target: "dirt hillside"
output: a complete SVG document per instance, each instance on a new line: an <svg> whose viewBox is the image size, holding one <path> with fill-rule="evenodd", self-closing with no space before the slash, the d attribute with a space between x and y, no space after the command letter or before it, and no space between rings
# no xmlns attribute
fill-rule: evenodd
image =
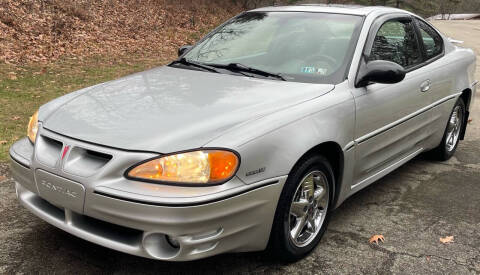
<svg viewBox="0 0 480 275"><path fill-rule="evenodd" d="M64 56L74 56L78 59L94 55L103 55L107 56L139 54L143 56L154 55L162 55L169 56L174 55L178 46L193 41L216 25L242 10L239 5L233 5L232 1L212 0L184 0L180 1L168 0L0 0L0 60L7 63L44 62L50 62Z"/></svg>

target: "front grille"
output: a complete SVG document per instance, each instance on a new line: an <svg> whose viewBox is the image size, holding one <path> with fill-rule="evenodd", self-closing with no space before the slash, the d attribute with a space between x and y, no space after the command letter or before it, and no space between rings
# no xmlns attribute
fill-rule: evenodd
<svg viewBox="0 0 480 275"><path fill-rule="evenodd" d="M79 228L83 230L104 238L119 242L130 245L132 246L141 242L143 232L135 229L125 227L100 220L87 216L74 213L72 220L73 224Z"/></svg>
<svg viewBox="0 0 480 275"><path fill-rule="evenodd" d="M72 149L65 162L64 171L71 174L79 176L86 177L93 175L97 171L103 167L112 159L112 155L96 151L94 151L76 146Z"/></svg>
<svg viewBox="0 0 480 275"><path fill-rule="evenodd" d="M34 195L29 199L30 203L50 216L55 219L59 221L65 221L65 213L64 209L56 206L43 199L40 196Z"/></svg>
<svg viewBox="0 0 480 275"><path fill-rule="evenodd" d="M43 164L49 167L55 167L60 159L63 143L59 141L46 136L41 135L37 138L36 143L37 143L35 151L37 159Z"/></svg>
<svg viewBox="0 0 480 275"><path fill-rule="evenodd" d="M37 139L37 146L35 152L37 158L42 164L52 168L63 166L63 169L66 173L82 177L88 177L93 175L110 161L113 157L112 155L107 153L89 149L87 145L72 145L52 137L41 134Z"/></svg>
<svg viewBox="0 0 480 275"><path fill-rule="evenodd" d="M74 212L54 205L35 194L31 193L26 202L45 215L58 221L91 234L97 236L119 243L131 246L137 246L141 243L143 231L138 230L114 224L83 215Z"/></svg>

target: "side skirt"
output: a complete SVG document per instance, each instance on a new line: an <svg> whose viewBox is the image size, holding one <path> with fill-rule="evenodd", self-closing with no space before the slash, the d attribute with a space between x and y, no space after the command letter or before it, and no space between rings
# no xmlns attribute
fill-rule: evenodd
<svg viewBox="0 0 480 275"><path fill-rule="evenodd" d="M395 163L385 168L365 179L352 185L350 189L356 189L356 191L355 192L364 187L378 180L393 171L412 159L419 154L425 149L421 148L414 152L404 157Z"/></svg>

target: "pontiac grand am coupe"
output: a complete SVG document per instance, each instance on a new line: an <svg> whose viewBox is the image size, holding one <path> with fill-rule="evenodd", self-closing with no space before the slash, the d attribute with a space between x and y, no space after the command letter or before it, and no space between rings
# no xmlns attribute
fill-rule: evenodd
<svg viewBox="0 0 480 275"><path fill-rule="evenodd" d="M123 252L156 259L175 261L192 260L227 252L256 251L269 248L284 260L300 259L315 248L325 231L331 214L345 199L423 152L428 152L439 160L446 160L452 156L465 133L469 113L476 91L475 56L471 50L459 47L418 16L402 10L382 7L331 7L312 5L262 8L240 14L214 30L194 46L184 46L179 49L179 58L167 65L67 94L44 105L33 115L28 126L28 136L15 143L10 150L12 171L19 201L34 214L55 226L83 239Z"/></svg>

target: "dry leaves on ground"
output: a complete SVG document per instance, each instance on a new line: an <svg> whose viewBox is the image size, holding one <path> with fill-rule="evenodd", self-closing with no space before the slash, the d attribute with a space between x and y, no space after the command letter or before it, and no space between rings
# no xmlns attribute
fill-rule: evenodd
<svg viewBox="0 0 480 275"><path fill-rule="evenodd" d="M453 243L454 241L454 236L447 236L443 238L440 238L440 242L445 244L449 243Z"/></svg>
<svg viewBox="0 0 480 275"><path fill-rule="evenodd" d="M150 54L171 57L175 56L177 48L182 45L191 44L206 32L242 10L241 5L232 1L212 0L181 1L175 0L149 0L135 1L113 0L55 0L43 1L21 0L2 0L0 6L0 60L7 63L20 64L26 62L50 62L64 56L74 56L80 59L91 55L116 56L136 54ZM11 73L8 78L14 80L18 77Z"/></svg>
<svg viewBox="0 0 480 275"><path fill-rule="evenodd" d="M3 145L8 143L8 141L4 140L0 140L0 145Z"/></svg>
<svg viewBox="0 0 480 275"><path fill-rule="evenodd" d="M0 176L0 182L6 179L6 177L1 175Z"/></svg>
<svg viewBox="0 0 480 275"><path fill-rule="evenodd" d="M382 235L374 235L369 239L369 243L374 243L378 245L378 243L379 241L384 242L385 240L384 236Z"/></svg>
<svg viewBox="0 0 480 275"><path fill-rule="evenodd" d="M8 78L11 80L16 80L17 78L16 73L15 72L12 72L8 73Z"/></svg>

